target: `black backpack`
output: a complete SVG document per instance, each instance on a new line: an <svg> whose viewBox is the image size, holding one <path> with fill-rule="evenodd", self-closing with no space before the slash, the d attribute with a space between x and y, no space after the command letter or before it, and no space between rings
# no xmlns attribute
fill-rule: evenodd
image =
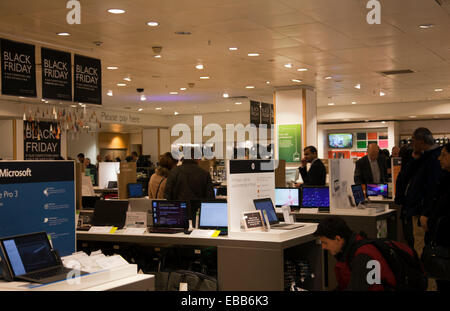
<svg viewBox="0 0 450 311"><path fill-rule="evenodd" d="M364 245L370 244L375 246L385 260L395 276L396 282L396 286L393 288L387 284L383 284L387 290L404 291L426 291L428 286L428 281L421 262L415 250L412 248L413 256L401 248L396 245L396 242L386 239L366 239L355 242L355 244L350 251L348 257L350 264L357 250Z"/></svg>

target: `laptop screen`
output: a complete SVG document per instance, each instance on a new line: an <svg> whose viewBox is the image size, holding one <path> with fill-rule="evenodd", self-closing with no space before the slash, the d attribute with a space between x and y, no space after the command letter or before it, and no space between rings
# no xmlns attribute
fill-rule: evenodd
<svg viewBox="0 0 450 311"><path fill-rule="evenodd" d="M388 185L386 184L367 184L367 196L376 196L380 195L387 199L388 196Z"/></svg>
<svg viewBox="0 0 450 311"><path fill-rule="evenodd" d="M47 268L54 267L58 265L56 258L53 253L47 236L45 232L40 232L6 239L2 241L2 247L9 262L15 276L20 276L32 272Z"/></svg>
<svg viewBox="0 0 450 311"><path fill-rule="evenodd" d="M275 204L277 207L288 206L292 206L297 207L299 206L300 198L300 189L298 188L275 188Z"/></svg>
<svg viewBox="0 0 450 311"><path fill-rule="evenodd" d="M364 193L361 185L353 185L351 186L353 195L356 205L357 205L365 200Z"/></svg>
<svg viewBox="0 0 450 311"><path fill-rule="evenodd" d="M228 224L227 201L208 201L206 202L201 202L200 213L199 228L227 228Z"/></svg>
<svg viewBox="0 0 450 311"><path fill-rule="evenodd" d="M302 190L302 207L307 208L314 208L329 207L330 203L329 192L329 188L327 187L303 187Z"/></svg>
<svg viewBox="0 0 450 311"><path fill-rule="evenodd" d="M109 181L108 184L107 188L110 189L118 188L117 187L117 181Z"/></svg>
<svg viewBox="0 0 450 311"><path fill-rule="evenodd" d="M82 196L82 208L85 209L92 209L92 211L95 207L96 201L100 200L101 198L97 196Z"/></svg>
<svg viewBox="0 0 450 311"><path fill-rule="evenodd" d="M143 185L140 183L129 183L128 186L128 196L131 198L136 198L143 197Z"/></svg>
<svg viewBox="0 0 450 311"><path fill-rule="evenodd" d="M156 227L183 228L188 228L187 205L186 201L174 201L156 200L152 200L153 216L153 225Z"/></svg>
<svg viewBox="0 0 450 311"><path fill-rule="evenodd" d="M128 208L129 202L126 200L101 200L96 202L93 219L92 226L112 226L120 228L124 227L126 219L126 215Z"/></svg>
<svg viewBox="0 0 450 311"><path fill-rule="evenodd" d="M268 218L269 222L271 225L279 223L279 221L271 199L267 198L268 199L258 199L254 200L254 204L256 209L261 211L262 212L265 210L267 213Z"/></svg>

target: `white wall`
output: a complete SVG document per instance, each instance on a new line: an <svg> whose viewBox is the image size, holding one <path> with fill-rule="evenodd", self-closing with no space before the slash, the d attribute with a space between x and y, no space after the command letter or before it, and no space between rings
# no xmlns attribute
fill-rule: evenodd
<svg viewBox="0 0 450 311"><path fill-rule="evenodd" d="M446 133L450 133L450 119L443 120L434 120L412 121L399 121L399 135L411 135L416 128L421 127L425 127L429 129L432 133L441 134Z"/></svg>
<svg viewBox="0 0 450 311"><path fill-rule="evenodd" d="M14 152L13 147L14 147L13 136L13 120L0 120L0 140L1 144L0 153L0 158L4 160L13 160L14 156Z"/></svg>
<svg viewBox="0 0 450 311"><path fill-rule="evenodd" d="M72 139L72 135L67 135L67 156L73 158L71 159L77 160L77 155L80 153L84 153L85 157L90 159L92 164L96 164L96 158L99 153L98 142L98 133L85 133L83 132L76 135L75 139ZM64 155L62 155L65 159Z"/></svg>
<svg viewBox="0 0 450 311"><path fill-rule="evenodd" d="M142 133L143 143L143 147L142 151L144 155L150 155L151 157L151 161L155 163L158 161L159 154L158 153L158 129L144 129Z"/></svg>

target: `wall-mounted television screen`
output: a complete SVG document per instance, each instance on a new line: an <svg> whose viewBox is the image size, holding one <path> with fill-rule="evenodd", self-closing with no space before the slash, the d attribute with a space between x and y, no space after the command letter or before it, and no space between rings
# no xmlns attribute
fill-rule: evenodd
<svg viewBox="0 0 450 311"><path fill-rule="evenodd" d="M349 133L346 133L342 134L329 134L328 137L329 146L330 148L339 149L349 149L353 147L353 134Z"/></svg>

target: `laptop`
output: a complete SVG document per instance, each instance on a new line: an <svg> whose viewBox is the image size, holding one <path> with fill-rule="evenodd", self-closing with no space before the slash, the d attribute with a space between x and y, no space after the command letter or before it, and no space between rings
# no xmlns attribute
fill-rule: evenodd
<svg viewBox="0 0 450 311"><path fill-rule="evenodd" d="M388 198L388 184L367 184L366 187L366 192L368 197L371 196L383 196L383 198Z"/></svg>
<svg viewBox="0 0 450 311"><path fill-rule="evenodd" d="M153 222L153 226L148 229L149 233L177 233L187 231L189 227L187 205L186 201L153 200L152 200Z"/></svg>
<svg viewBox="0 0 450 311"><path fill-rule="evenodd" d="M76 230L81 231L89 231L92 225L94 210L83 210L79 212L79 216Z"/></svg>
<svg viewBox="0 0 450 311"><path fill-rule="evenodd" d="M200 206L199 221L199 229L212 229L219 230L221 235L228 235L228 211L227 200L212 200L210 201L202 201Z"/></svg>
<svg viewBox="0 0 450 311"><path fill-rule="evenodd" d="M253 201L256 209L261 211L262 212L265 210L267 214L270 226L276 229L287 230L303 227L305 225L297 224L281 224L278 218L274 207L271 199L269 198L264 198L262 199L254 199Z"/></svg>
<svg viewBox="0 0 450 311"><path fill-rule="evenodd" d="M61 259L57 252L53 249L45 232L34 233L3 238L0 239L0 248L4 264L2 268L6 270L3 272L7 280L21 280L35 283L46 284L55 282L67 279L69 271L76 271L71 275L84 275L89 274L86 272L67 268L63 266Z"/></svg>
<svg viewBox="0 0 450 311"><path fill-rule="evenodd" d="M318 212L330 212L330 203L329 186L303 186L302 191L301 208L318 208Z"/></svg>
<svg viewBox="0 0 450 311"><path fill-rule="evenodd" d="M117 181L108 181L107 189L117 189L118 186Z"/></svg>
<svg viewBox="0 0 450 311"><path fill-rule="evenodd" d="M101 197L97 196L82 196L82 208L88 210L93 210L95 209L95 205L98 200L101 200Z"/></svg>
<svg viewBox="0 0 450 311"><path fill-rule="evenodd" d="M275 207L289 206L294 209L299 209L300 207L300 188L296 188L278 187L280 188L275 188Z"/></svg>
<svg viewBox="0 0 450 311"><path fill-rule="evenodd" d="M352 185L351 187L352 191L356 206L357 206L361 203L365 203L366 201L362 186L363 185L357 184L359 185Z"/></svg>
<svg viewBox="0 0 450 311"><path fill-rule="evenodd" d="M131 198L140 198L144 197L143 189L143 185L140 183L129 183L128 185L127 183L128 193L128 197Z"/></svg>
<svg viewBox="0 0 450 311"><path fill-rule="evenodd" d="M124 227L126 219L126 215L128 208L129 203L128 200L101 200L96 202L93 219L92 222L92 226L109 226L118 227L120 230Z"/></svg>

